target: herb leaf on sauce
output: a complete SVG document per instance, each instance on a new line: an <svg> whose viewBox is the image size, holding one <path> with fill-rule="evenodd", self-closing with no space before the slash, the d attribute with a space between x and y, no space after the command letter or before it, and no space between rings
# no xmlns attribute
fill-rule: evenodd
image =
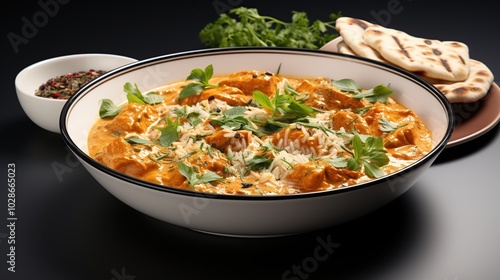
<svg viewBox="0 0 500 280"><path fill-rule="evenodd" d="M313 115L314 109L306 105L301 103L294 99L290 93L286 91L281 95L277 89L276 94L271 98L270 98L265 94L260 91L253 92L253 97L256 102L263 107L271 110L271 120L276 121L283 121L292 122L297 119L302 118Z"/></svg>
<svg viewBox="0 0 500 280"><path fill-rule="evenodd" d="M337 157L332 159L327 160L331 165L337 168L343 168L347 167L347 159L341 157Z"/></svg>
<svg viewBox="0 0 500 280"><path fill-rule="evenodd" d="M127 98L128 102L133 102L141 104L148 104L152 105L160 103L163 101L163 97L160 95L154 92L150 92L145 95L143 95L141 91L138 88L137 84L132 85L129 81L124 85L123 89L127 94Z"/></svg>
<svg viewBox="0 0 500 280"><path fill-rule="evenodd" d="M358 99L359 99L363 98L371 103L375 103L378 102L383 103L387 103L388 97L392 94L392 90L386 86L382 85L377 85L377 86L373 88L354 95L351 97Z"/></svg>
<svg viewBox="0 0 500 280"><path fill-rule="evenodd" d="M166 121L168 125L164 128L161 129L161 134L159 138L160 144L164 147L168 147L180 137L180 135L178 131L179 124L179 120L177 119L174 121L170 120L169 118L165 118Z"/></svg>
<svg viewBox="0 0 500 280"><path fill-rule="evenodd" d="M347 149L343 149L353 156L347 160L347 168L356 171L361 170L362 165L366 175L371 178L378 178L386 174L379 168L389 163L390 160L384 149L383 142L381 137L377 137L367 136L363 141L359 134L355 134L352 143L353 150L352 152Z"/></svg>
<svg viewBox="0 0 500 280"><path fill-rule="evenodd" d="M131 144L151 145L155 145L156 143L142 138L136 137L127 137L129 138L124 138L124 140Z"/></svg>
<svg viewBox="0 0 500 280"><path fill-rule="evenodd" d="M249 120L243 116L244 113L247 109L244 107L234 107L230 109L229 109L224 112L220 118L215 119L211 119L211 123L230 128L233 130L239 130L244 128L245 127L250 125Z"/></svg>
<svg viewBox="0 0 500 280"><path fill-rule="evenodd" d="M350 79L339 79L341 80L336 80L332 81L332 85L342 91L352 93L357 93L361 92L362 89L354 80Z"/></svg>
<svg viewBox="0 0 500 280"><path fill-rule="evenodd" d="M178 108L174 108L173 111L179 118L186 118L187 121L194 127L201 123L202 123L202 121L200 117L200 113L196 112L189 112L188 114L187 106L185 106Z"/></svg>
<svg viewBox="0 0 500 280"><path fill-rule="evenodd" d="M261 126L259 132L266 134L271 134L289 126L292 123L301 123L303 122L308 123L307 116L314 116L316 110L300 102L304 100L302 96L299 96L297 92L289 90L285 86L285 90L281 95L278 89L271 99L267 95L260 91L253 91L253 99L261 106L271 111L270 116L263 119L254 118L253 121L257 123ZM300 99L295 99L296 96Z"/></svg>
<svg viewBox="0 0 500 280"><path fill-rule="evenodd" d="M342 91L351 93L353 98L359 99L363 99L363 98L371 103L379 102L384 104L387 103L388 97L392 94L392 90L388 87L383 85L378 85L373 88L369 89L363 91L361 87L352 79L342 79L338 80L335 80L330 83L337 88Z"/></svg>
<svg viewBox="0 0 500 280"><path fill-rule="evenodd" d="M380 130L384 132L392 132L396 130L401 127L405 126L407 124L394 125L389 122L386 118L381 118L378 122L380 125Z"/></svg>
<svg viewBox="0 0 500 280"><path fill-rule="evenodd" d="M273 158L269 158L264 155L265 154L261 154L255 156L247 162L246 167L246 169L251 170L262 170L266 169L270 166L273 161Z"/></svg>
<svg viewBox="0 0 500 280"><path fill-rule="evenodd" d="M154 145L159 145L165 147L169 147L171 144L179 139L180 135L178 131L179 124L179 120L177 118L174 122L168 118L164 118L167 123L167 126L162 128L157 127L156 129L160 130L161 132L159 139L152 141L145 139L137 137L132 137L124 138L124 140L131 144Z"/></svg>
<svg viewBox="0 0 500 280"><path fill-rule="evenodd" d="M194 186L201 183L209 183L215 181L224 179L224 178L211 171L206 171L202 174L197 173L193 167L186 164L180 161L177 165L180 173L188 180L190 186Z"/></svg>
<svg viewBox="0 0 500 280"><path fill-rule="evenodd" d="M229 109L224 112L221 117L211 119L211 123L214 124L230 128L230 129L235 131L238 130L246 130L250 131L259 137L263 135L261 131L257 130L252 124L244 115L248 108L238 106Z"/></svg>
<svg viewBox="0 0 500 280"><path fill-rule="evenodd" d="M100 118L114 117L119 114L122 108L121 106L116 106L111 99L102 99L99 111L99 114Z"/></svg>
<svg viewBox="0 0 500 280"><path fill-rule="evenodd" d="M192 82L183 87L179 94L179 100L194 95L199 94L207 88L214 88L219 86L209 82L213 75L213 67L210 63L210 65L206 66L204 70L199 68L192 69L185 81L192 81Z"/></svg>

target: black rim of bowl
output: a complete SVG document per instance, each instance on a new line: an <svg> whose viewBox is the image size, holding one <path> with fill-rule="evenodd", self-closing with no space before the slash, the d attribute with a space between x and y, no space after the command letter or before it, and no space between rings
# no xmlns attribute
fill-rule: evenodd
<svg viewBox="0 0 500 280"><path fill-rule="evenodd" d="M404 176L418 166L434 160L445 147L454 129L454 117L451 105L443 94L431 84L414 74L392 65L360 57L318 50L280 47L231 47L229 48L220 48L193 50L158 56L134 62L107 72L82 87L71 97L67 101L62 110L59 123L61 134L66 145L77 157L99 171L116 178L139 186L158 191L187 196L232 200L254 200L261 201L268 200L301 199L308 197L328 196L341 193L350 192L373 186L390 177L397 176ZM66 125L66 119L73 105L83 96L87 90L91 89L121 73L130 71L141 66L173 60L185 59L195 56L202 56L223 55L230 53L281 53L307 55L335 56L350 60L359 61L381 68L387 69L401 76L418 83L435 97L444 108L448 118L448 125L443 137L430 152L420 159L406 167L386 176L363 183L347 187L315 192L280 195L264 195L260 196L252 195L214 194L181 189L152 183L116 171L97 162L79 148L69 135Z"/></svg>

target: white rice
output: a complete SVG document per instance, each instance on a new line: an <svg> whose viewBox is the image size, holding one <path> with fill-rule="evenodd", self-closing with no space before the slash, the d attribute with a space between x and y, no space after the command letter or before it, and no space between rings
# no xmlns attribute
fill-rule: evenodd
<svg viewBox="0 0 500 280"><path fill-rule="evenodd" d="M229 145L226 152L232 165L227 167L230 172L236 175L241 174L249 161L262 152L262 147L267 147L272 153L273 160L268 169L257 172L250 172L245 175L259 182L265 182L277 186L285 186L279 182L285 180L293 170L293 166L315 159L329 159L337 157L338 153L342 151L341 146L349 142L349 136L340 137L335 133L303 125L299 128L292 124L289 129L285 128L284 133L275 133L277 144L273 145L271 136L263 140L252 134L250 140L246 141L245 137L235 138L236 131L222 126L223 136L229 139ZM214 112L220 115L232 107L225 102L215 99L210 101L204 100L192 106L171 105L164 108L165 116L174 119L178 117L175 112L176 109L185 109L185 114L198 113L201 122L194 127L188 121L178 126L179 139L171 144L176 158L180 159L208 145L202 137L198 138L194 136L207 136L215 132L215 127L210 124L210 119L214 117ZM335 112L325 112L309 118L309 123L322 126L327 130L333 130L331 115ZM259 107L248 107L243 116L250 120L268 115L268 111ZM303 136L295 139L290 138L290 129L300 129ZM158 137L159 133L157 129L152 129L148 135ZM314 141L318 143L317 147L310 146ZM254 124L255 129L259 128Z"/></svg>

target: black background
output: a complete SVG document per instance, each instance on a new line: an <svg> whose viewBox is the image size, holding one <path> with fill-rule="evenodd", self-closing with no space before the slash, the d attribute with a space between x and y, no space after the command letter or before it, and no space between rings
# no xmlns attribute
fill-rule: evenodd
<svg viewBox="0 0 500 280"><path fill-rule="evenodd" d="M473 174L489 184L488 192L472 201L466 200L464 191L453 200L454 187L463 189L470 186L460 185L460 172L467 172L470 166L484 165L487 170L494 170L495 159L490 153L500 154L498 126L479 139L445 150L423 180L408 192L387 206L365 217L336 227L299 235L275 238L247 239L213 236L176 227L143 215L120 202L104 190L68 152L59 134L43 131L27 118L17 100L14 84L15 75L28 65L47 58L76 53L113 53L141 59L177 52L204 48L197 36L200 30L230 8L239 6L256 7L262 15L271 15L288 22L292 10L306 11L310 19L328 20L329 13L341 11L344 15L363 19L405 31L413 35L442 40L464 41L470 48L470 56L487 64L494 74L500 75L498 24L497 12L485 1L430 1L408 0L358 1L350 0L328 1L256 1L242 0L192 1L69 1L13 1L10 8L2 7L1 42L2 68L1 115L3 179L7 177L7 163L16 163L16 273L7 271L8 233L6 218L7 185L0 186L0 279L311 279L500 279L500 268L491 258L498 257L499 241L498 207L492 205L490 194L500 194L484 174ZM330 241L339 245L323 262L314 258L314 251L322 243L318 240ZM484 222L475 224L475 217L460 217L467 207L483 216ZM71 171L58 178L54 172L53 163L66 165ZM14 34L24 37L25 41L17 46L8 39ZM23 36L26 21L40 25ZM292 269L305 264L300 273ZM443 219L455 221L443 226ZM463 234L456 229L466 229L471 231ZM484 232L486 236L468 236ZM49 4L50 12L43 10Z"/></svg>

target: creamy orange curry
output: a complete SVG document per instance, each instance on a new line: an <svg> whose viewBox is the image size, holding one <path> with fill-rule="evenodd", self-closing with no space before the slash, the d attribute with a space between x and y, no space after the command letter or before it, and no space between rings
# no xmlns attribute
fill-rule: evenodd
<svg viewBox="0 0 500 280"><path fill-rule="evenodd" d="M88 141L89 155L99 162L117 171L155 184L209 193L252 195L278 195L319 191L345 187L374 179L403 168L424 156L432 149L431 134L422 121L413 111L396 102L391 96L391 89L382 85L363 90L351 79L334 80L322 77L312 78L292 77L275 73L252 70L212 76L213 69L210 64L205 70L194 69L186 80L166 85L145 94L128 82L124 87L128 102L116 105L109 100L103 100L100 112L101 116L90 131Z"/></svg>

